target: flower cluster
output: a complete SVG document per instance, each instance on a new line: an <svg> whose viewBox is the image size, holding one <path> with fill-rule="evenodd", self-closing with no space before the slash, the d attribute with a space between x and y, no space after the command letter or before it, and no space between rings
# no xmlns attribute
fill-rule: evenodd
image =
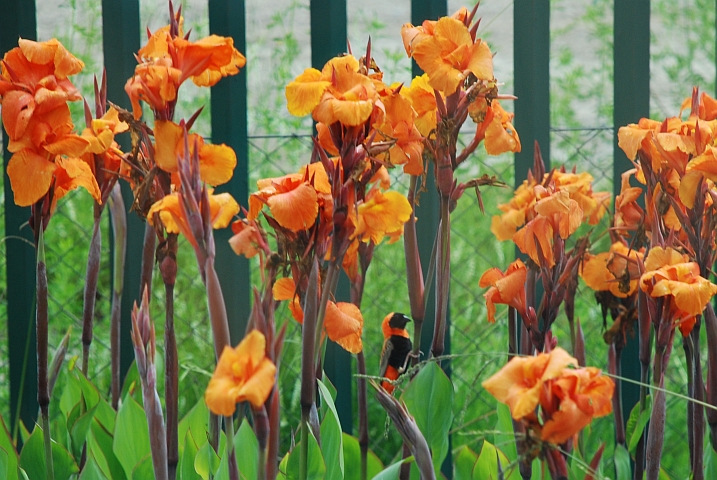
<svg viewBox="0 0 717 480"><path fill-rule="evenodd" d="M97 138L95 131L82 135L78 135L72 122L68 102L80 100L81 96L69 78L82 70L84 64L65 49L63 45L55 39L43 42L20 39L19 46L6 53L3 59L0 80L0 94L3 123L10 139L8 150L13 153L7 168L16 205L29 207L47 196L49 201L45 207L48 215L55 207L57 201L69 191L81 186L89 191L96 201L101 202L100 190L93 174L94 162L90 164L82 158L87 150L106 150L104 145L111 145L112 135L124 127L104 129L103 146L87 137Z"/></svg>
<svg viewBox="0 0 717 480"><path fill-rule="evenodd" d="M559 445L570 439L591 422L593 418L604 416L611 413L614 382L594 367L577 368L577 360L560 348L556 348L550 352L528 357L514 357L498 372L483 383L483 387L487 390L499 401L508 405L514 419L523 422L532 433L528 438L537 438L544 442Z"/></svg>

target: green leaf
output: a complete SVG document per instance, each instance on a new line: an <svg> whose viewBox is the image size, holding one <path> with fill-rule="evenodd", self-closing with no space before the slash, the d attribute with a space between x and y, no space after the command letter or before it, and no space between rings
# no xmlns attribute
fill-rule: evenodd
<svg viewBox="0 0 717 480"><path fill-rule="evenodd" d="M286 480L287 478L286 473L288 466L288 462L290 454L290 452L287 452L287 453L282 459L279 465L278 473L277 474L277 480Z"/></svg>
<svg viewBox="0 0 717 480"><path fill-rule="evenodd" d="M72 442L72 450L76 458L81 458L83 446L84 445L93 420L97 405L97 404L92 409L79 416L70 429L70 431Z"/></svg>
<svg viewBox="0 0 717 480"><path fill-rule="evenodd" d="M641 413L640 408L640 404L639 402L633 407L626 425L626 437L628 441L627 449L630 454L634 456L636 449L645 427L650 419L652 408L652 404L650 396L648 394L645 409Z"/></svg>
<svg viewBox="0 0 717 480"><path fill-rule="evenodd" d="M132 472L137 465L146 455L150 453L150 445L148 429L145 413L142 408L132 397L128 395L124 399L117 415L113 441L113 451L124 469L127 479L132 478Z"/></svg>
<svg viewBox="0 0 717 480"><path fill-rule="evenodd" d="M342 440L342 432L339 417L333 399L329 390L319 379L317 381L322 402L328 410L320 427L321 439L321 449L326 465L326 472L327 478L334 479L344 479L344 462Z"/></svg>
<svg viewBox="0 0 717 480"><path fill-rule="evenodd" d="M101 396L99 392L95 386L88 380L80 370L74 368L73 373L77 376L80 387L82 391L85 402L86 408L88 410L93 408L100 402Z"/></svg>
<svg viewBox="0 0 717 480"><path fill-rule="evenodd" d="M448 434L453 418L452 410L454 395L453 385L437 363L431 361L413 378L404 391L401 398L423 434L431 451L434 468L438 472L448 450Z"/></svg>
<svg viewBox="0 0 717 480"><path fill-rule="evenodd" d="M326 466L318 444L313 434L309 430L308 437L308 457L307 480L321 480L325 478L326 472ZM301 450L300 442L292 451L289 456L287 467L286 476L287 480L299 480L299 470Z"/></svg>
<svg viewBox="0 0 717 480"><path fill-rule="evenodd" d="M380 472L371 479L376 480L397 480L399 477L400 468L403 463L412 462L415 460L410 456L407 458L399 461L391 465Z"/></svg>
<svg viewBox="0 0 717 480"><path fill-rule="evenodd" d="M199 450L194 460L194 467L196 472L200 475L203 480L208 480L210 476L216 472L220 465L220 458L216 453L209 442L206 442ZM222 450L220 446L220 453Z"/></svg>
<svg viewBox="0 0 717 480"><path fill-rule="evenodd" d="M105 480L106 478L102 473L94 458L89 456L84 466L81 474L78 480Z"/></svg>
<svg viewBox="0 0 717 480"><path fill-rule="evenodd" d="M510 462L506 455L485 439L480 454L473 470L472 479L496 480L499 478L498 471L498 461L500 461L501 470L506 478L511 478L512 474L508 476L508 472Z"/></svg>
<svg viewBox="0 0 717 480"><path fill-rule="evenodd" d="M120 397L124 400L128 393L141 405L143 404L141 389L141 383L135 360L133 361L125 377ZM158 375L157 378L163 378Z"/></svg>
<svg viewBox="0 0 717 480"><path fill-rule="evenodd" d="M68 416L73 409L79 402L81 397L82 391L79 381L76 375L72 374L73 367L69 366L66 377L66 382L59 401L60 409L66 417Z"/></svg>
<svg viewBox="0 0 717 480"><path fill-rule="evenodd" d="M344 480L360 480L361 459L360 458L360 447L357 438L343 432L342 436L344 463ZM373 452L369 450L367 458L367 478L371 478L383 470L384 466L380 460Z"/></svg>
<svg viewBox="0 0 717 480"><path fill-rule="evenodd" d="M180 455L180 458L177 470L178 474L180 480L200 480L201 476L196 471L194 465L194 460L198 452L198 448L190 432L188 430L184 438L184 444L183 451Z"/></svg>
<svg viewBox="0 0 717 480"><path fill-rule="evenodd" d="M96 407L95 418L106 430L110 432L114 431L115 427L115 421L117 413L110 405L107 401L101 398Z"/></svg>
<svg viewBox="0 0 717 480"><path fill-rule="evenodd" d="M88 437L88 456L93 457L104 476L113 480L126 480L126 474L121 464L117 458L113 450L113 437L99 422L96 417L91 426L90 434Z"/></svg>
<svg viewBox="0 0 717 480"><path fill-rule="evenodd" d="M239 471L242 476L249 480L257 479L258 463L258 441L253 430L247 421L243 421L235 436L234 441L236 451L241 453L236 455Z"/></svg>
<svg viewBox="0 0 717 480"><path fill-rule="evenodd" d="M141 460L137 466L133 469L132 476L132 480L142 480L154 478L154 471L151 454L149 454Z"/></svg>
<svg viewBox="0 0 717 480"><path fill-rule="evenodd" d="M25 444L20 455L20 465L26 472L29 480L46 480L46 468L44 446L44 437L42 429L37 425ZM62 446L53 441L52 444L52 451L55 480L68 480L70 476L79 472L79 468L69 452Z"/></svg>
<svg viewBox="0 0 717 480"><path fill-rule="evenodd" d="M0 447L7 455L5 470L0 470L0 473L4 473L6 480L18 480L18 464L19 458L15 448L14 443L8 429L7 429L2 415L0 415Z"/></svg>
<svg viewBox="0 0 717 480"><path fill-rule="evenodd" d="M207 434L208 428L209 411L202 397L181 420L178 425L178 438L183 439L186 437L186 433L190 430L194 442L197 448L203 446L208 440Z"/></svg>
<svg viewBox="0 0 717 480"><path fill-rule="evenodd" d="M474 468L479 456L468 447L464 445L459 451L454 460L454 480L472 480Z"/></svg>
<svg viewBox="0 0 717 480"><path fill-rule="evenodd" d="M517 448L515 442L515 436L511 414L508 406L498 401L496 410L498 419L495 430L500 433L493 434L493 445L501 445L505 454L512 464L518 462Z"/></svg>
<svg viewBox="0 0 717 480"><path fill-rule="evenodd" d="M631 470L629 453L623 445L619 444L615 446L614 457L614 461L616 476L616 480L628 480L632 479L632 474Z"/></svg>
<svg viewBox="0 0 717 480"><path fill-rule="evenodd" d="M705 469L705 478L717 478L717 453L712 447L710 443L707 443L705 447L704 463Z"/></svg>

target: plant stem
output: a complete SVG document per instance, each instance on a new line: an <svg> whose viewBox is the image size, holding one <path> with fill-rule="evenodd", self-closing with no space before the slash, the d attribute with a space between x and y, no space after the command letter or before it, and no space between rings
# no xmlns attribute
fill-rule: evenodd
<svg viewBox="0 0 717 480"><path fill-rule="evenodd" d="M86 278L84 292L83 321L82 344L83 344L82 357L82 373L88 377L89 352L93 336L93 332L94 312L100 263L101 245L101 231L100 227L101 211L99 206L95 203L93 231L90 244L86 269Z"/></svg>
<svg viewBox="0 0 717 480"><path fill-rule="evenodd" d="M626 438L622 405L622 381L615 381L615 388L612 401L613 407L615 427L615 444L626 445ZM614 342L609 345L608 360L608 367L609 373L617 379L621 377L621 354L622 348L617 348Z"/></svg>
<svg viewBox="0 0 717 480"><path fill-rule="evenodd" d="M234 430L233 417L231 416L224 417L225 423L225 427L227 438L227 448L229 452L228 460L229 480L238 480L240 479L236 457L236 452L234 444Z"/></svg>
<svg viewBox="0 0 717 480"><path fill-rule="evenodd" d="M112 221L115 248L113 290L111 314L111 362L112 378L111 385L112 407L117 411L120 394L120 345L121 323L121 302L123 290L124 271L126 252L127 222L124 203L119 184L114 185L109 198L109 210Z"/></svg>
<svg viewBox="0 0 717 480"><path fill-rule="evenodd" d="M440 357L444 353L445 332L447 325L448 300L450 281L450 222L449 197L442 195L440 198L440 232L438 242L436 262L437 263L436 274L436 312L432 350L433 357Z"/></svg>
<svg viewBox="0 0 717 480"><path fill-rule="evenodd" d="M316 387L315 370L317 350L317 329L319 305L317 305L318 299L319 264L318 259L314 258L303 305L304 315L304 320L302 328L301 386L300 402L301 410L300 452L299 473L299 480L306 480L308 472L308 434L310 422L311 409L314 404L314 396ZM322 300L328 300L326 292L329 286L328 280L322 293Z"/></svg>
<svg viewBox="0 0 717 480"><path fill-rule="evenodd" d="M176 478L176 470L179 458L178 447L178 358L176 337L174 325L174 302L173 298L174 284L165 283L165 384L166 422L168 473L170 479Z"/></svg>
<svg viewBox="0 0 717 480"><path fill-rule="evenodd" d="M44 229L39 221L36 225L38 233L37 246L36 297L37 301L36 318L37 344L38 370L38 401L42 418L46 471L46 479L54 480L54 474L49 417L49 406L50 402L48 378L48 293L47 272L45 260L44 235Z"/></svg>
<svg viewBox="0 0 717 480"><path fill-rule="evenodd" d="M139 298L141 298L146 288L148 292L148 299L151 299L152 275L155 259L156 236L155 229L147 222L145 226L145 230L142 257L141 273Z"/></svg>
<svg viewBox="0 0 717 480"><path fill-rule="evenodd" d="M693 480L704 480L704 442L705 428L704 407L699 404L690 402L693 408L693 427L692 434L694 438L695 451L692 470L693 476ZM702 368L699 344L701 322L697 322L690 334L694 359L693 363L694 389L694 393L693 398L697 401L704 402L704 382L702 374Z"/></svg>
<svg viewBox="0 0 717 480"><path fill-rule="evenodd" d="M660 472L660 463L664 441L664 434L666 410L666 400L664 391L656 389L653 393L652 411L646 447L646 467L645 471L647 480L657 480ZM655 383L660 389L664 388L664 371L671 352L674 334L673 329L666 344L656 344L653 369Z"/></svg>
<svg viewBox="0 0 717 480"><path fill-rule="evenodd" d="M367 461L369 437L368 432L367 392L366 378L362 377L366 375L366 368L364 352L362 351L357 354L357 368L359 376L357 380L358 410L359 416L359 432L358 439L361 457L360 462L360 480L366 480L367 476Z"/></svg>

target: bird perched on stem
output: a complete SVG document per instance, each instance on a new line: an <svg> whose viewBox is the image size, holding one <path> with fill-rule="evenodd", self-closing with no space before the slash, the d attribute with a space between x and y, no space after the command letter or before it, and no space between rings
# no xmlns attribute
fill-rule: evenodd
<svg viewBox="0 0 717 480"><path fill-rule="evenodd" d="M395 380L406 371L409 357L412 349L412 343L408 332L405 327L411 319L403 313L397 313L391 312L383 319L382 326L384 341L381 356L379 375L380 376L389 380ZM389 393L392 393L395 387L391 382L383 380L380 385Z"/></svg>

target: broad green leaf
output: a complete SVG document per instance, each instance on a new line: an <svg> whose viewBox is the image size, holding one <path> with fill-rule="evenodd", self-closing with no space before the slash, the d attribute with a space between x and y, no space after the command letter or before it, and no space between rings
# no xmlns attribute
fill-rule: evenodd
<svg viewBox="0 0 717 480"><path fill-rule="evenodd" d="M128 393L131 393L133 398L141 405L143 404L140 382L139 373L136 365L136 361L133 361L129 369L126 374L120 397L123 402ZM157 378L163 378L158 375Z"/></svg>
<svg viewBox="0 0 717 480"><path fill-rule="evenodd" d="M0 448L0 474L4 475L3 476L2 478L6 478L9 476L7 475L9 460L9 455L4 449Z"/></svg>
<svg viewBox="0 0 717 480"><path fill-rule="evenodd" d="M614 461L616 476L616 480L628 480L632 479L632 475L630 463L630 457L628 452L623 445L619 444L615 446L614 457Z"/></svg>
<svg viewBox="0 0 717 480"><path fill-rule="evenodd" d="M0 415L0 448L7 454L6 467L4 470L0 470L7 480L18 480L18 464L19 458L10 434L6 426L2 415Z"/></svg>
<svg viewBox="0 0 717 480"><path fill-rule="evenodd" d="M666 473L662 467L661 467L659 472L658 479L659 480L671 480L671 479L667 473ZM708 478L713 478L711 477L705 477Z"/></svg>
<svg viewBox="0 0 717 480"><path fill-rule="evenodd" d="M412 455L407 458L399 461L391 465L380 472L371 479L374 480L396 480L399 478L399 474L402 464L408 462L414 462Z"/></svg>
<svg viewBox="0 0 717 480"><path fill-rule="evenodd" d="M85 445L86 438L91 426L97 406L97 403L93 408L78 417L69 430L71 435L72 443L72 448L75 458L80 458L84 443Z"/></svg>
<svg viewBox="0 0 717 480"><path fill-rule="evenodd" d="M648 394L647 398L645 410L640 411L640 404L639 402L633 407L626 425L626 437L628 441L627 449L630 454L634 456L638 444L644 430L651 416L652 404L650 396Z"/></svg>
<svg viewBox="0 0 717 480"><path fill-rule="evenodd" d="M37 425L25 444L20 455L20 465L25 471L30 480L46 480L46 468L44 446L44 438L42 429ZM55 480L67 480L73 475L79 472L79 469L71 455L65 448L53 441L52 444L53 466L55 476Z"/></svg>
<svg viewBox="0 0 717 480"><path fill-rule="evenodd" d="M107 401L101 398L96 407L95 418L106 430L110 432L114 431L115 427L115 421L117 413L111 406Z"/></svg>
<svg viewBox="0 0 717 480"><path fill-rule="evenodd" d="M82 391L79 381L76 375L73 374L73 369L72 364L68 367L67 374L63 376L67 379L66 380L59 403L61 411L67 416L79 402L81 397Z"/></svg>
<svg viewBox="0 0 717 480"><path fill-rule="evenodd" d="M344 463L344 480L360 480L361 459L360 458L360 447L357 438L343 432L342 436ZM367 478L371 478L383 470L383 465L379 458L369 449L367 457Z"/></svg>
<svg viewBox="0 0 717 480"><path fill-rule="evenodd" d="M309 431L308 438L308 457L307 480L321 480L325 478L326 472L326 466L318 444L313 434ZM286 474L287 480L299 480L299 470L301 450L300 442L292 451L289 457Z"/></svg>
<svg viewBox="0 0 717 480"><path fill-rule="evenodd" d="M478 455L466 446L463 445L454 459L454 480L472 480L474 468L478 459Z"/></svg>
<svg viewBox="0 0 717 480"><path fill-rule="evenodd" d="M73 373L78 377L79 384L83 394L87 410L91 409L100 402L101 396L97 389L84 375L80 370L74 368Z"/></svg>
<svg viewBox="0 0 717 480"><path fill-rule="evenodd" d="M142 408L132 397L128 395L124 399L117 415L113 441L113 450L117 458L121 464L128 479L132 478L132 472L137 465L146 455L150 453L150 445L148 429L145 413Z"/></svg>
<svg viewBox="0 0 717 480"><path fill-rule="evenodd" d="M132 480L142 480L154 478L154 471L151 454L149 454L141 460L137 466L133 469L132 476Z"/></svg>
<svg viewBox="0 0 717 480"><path fill-rule="evenodd" d="M500 433L494 434L493 443L495 445L500 445L503 451L512 464L513 463L517 462L518 458L512 419L510 411L508 406L498 401L496 410L498 419L495 430Z"/></svg>
<svg viewBox="0 0 717 480"><path fill-rule="evenodd" d="M326 478L335 479L344 479L344 462L342 440L342 432L339 417L333 399L329 390L319 379L317 381L322 402L326 406L327 412L320 427L321 439L321 449L326 465Z"/></svg>
<svg viewBox="0 0 717 480"><path fill-rule="evenodd" d="M196 472L200 475L203 480L208 480L210 476L216 472L220 465L220 458L214 450L209 442L207 442L201 447L200 447L194 460L194 467ZM219 450L219 452L223 451L221 444Z"/></svg>
<svg viewBox="0 0 717 480"><path fill-rule="evenodd" d="M112 480L126 480L126 474L121 464L117 458L113 450L113 440L112 436L99 422L96 417L91 426L90 434L87 439L88 451L88 456L93 457L104 476Z"/></svg>
<svg viewBox="0 0 717 480"><path fill-rule="evenodd" d="M401 398L423 434L432 453L434 469L438 472L448 450L448 434L453 418L452 410L454 394L453 386L450 380L436 362L430 362L413 378L404 391Z"/></svg>
<svg viewBox="0 0 717 480"><path fill-rule="evenodd" d="M89 456L84 466L81 474L78 480L105 480L106 478L102 473L94 458Z"/></svg>
<svg viewBox="0 0 717 480"><path fill-rule="evenodd" d="M257 478L258 462L258 442L253 430L247 421L243 421L235 436L234 440L237 462L240 474L248 480L252 480Z"/></svg>
<svg viewBox="0 0 717 480"><path fill-rule="evenodd" d="M498 463L500 460L500 468L505 478L511 478L508 473L510 462L506 455L485 439L480 454L473 470L472 479L496 480L499 478L498 469Z"/></svg>
<svg viewBox="0 0 717 480"><path fill-rule="evenodd" d="M200 480L201 476L196 471L194 465L194 460L197 454L198 450L197 446L191 434L187 431L184 440L183 452L180 455L177 472L179 480Z"/></svg>
<svg viewBox="0 0 717 480"><path fill-rule="evenodd" d="M279 465L278 473L277 476L277 480L286 480L287 478L286 474L288 466L288 462L290 454L290 452L288 452L282 459Z"/></svg>
<svg viewBox="0 0 717 480"><path fill-rule="evenodd" d="M187 431L190 431L197 448L198 448L208 441L207 438L209 411L202 397L180 421L178 425L178 439L185 439Z"/></svg>
<svg viewBox="0 0 717 480"><path fill-rule="evenodd" d="M710 443L708 442L705 447L704 463L705 469L705 478L717 478L717 453L712 447Z"/></svg>

